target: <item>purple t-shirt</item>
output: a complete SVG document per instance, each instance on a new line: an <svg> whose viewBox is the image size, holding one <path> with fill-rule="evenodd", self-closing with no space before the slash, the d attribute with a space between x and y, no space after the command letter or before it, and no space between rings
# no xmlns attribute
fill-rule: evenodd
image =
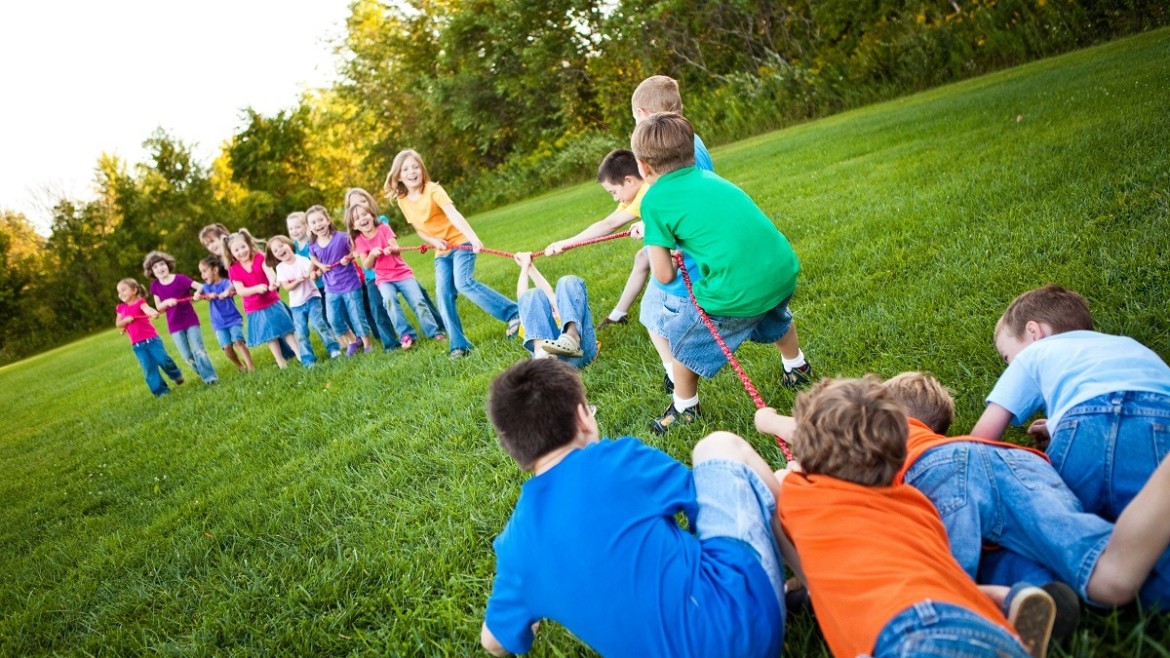
<svg viewBox="0 0 1170 658"><path fill-rule="evenodd" d="M191 301L186 301L165 309L168 329L169 333L176 333L201 324ZM150 284L150 293L161 300L190 297L193 280L181 273L177 273L169 284L163 284L156 280Z"/></svg>
<svg viewBox="0 0 1170 658"><path fill-rule="evenodd" d="M335 231L327 246L322 247L316 239L310 242L310 252L321 264L334 267L324 273L325 291L329 294L339 294L346 293L361 289L363 282L357 267L351 263L346 266L337 265L343 257L351 253L351 247L345 233L340 231Z"/></svg>

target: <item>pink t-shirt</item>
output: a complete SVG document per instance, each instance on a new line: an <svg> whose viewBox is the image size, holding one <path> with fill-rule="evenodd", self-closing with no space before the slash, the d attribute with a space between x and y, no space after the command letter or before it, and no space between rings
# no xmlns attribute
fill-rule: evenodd
<svg viewBox="0 0 1170 658"><path fill-rule="evenodd" d="M134 318L133 322L123 327L132 345L157 337L158 333L141 309L145 301L140 299L130 304L121 303L116 306L116 312L120 315Z"/></svg>
<svg viewBox="0 0 1170 658"><path fill-rule="evenodd" d="M253 258L251 265L251 271L246 270L240 262L233 263L229 268L229 277L236 285L237 290L262 284L266 286L271 285L267 274L264 270L265 254L256 254ZM265 309L280 301L279 293L275 291L266 291L266 292L254 295L242 296L245 314Z"/></svg>
<svg viewBox="0 0 1170 658"><path fill-rule="evenodd" d="M277 281L285 281L306 275L312 270L312 263L307 257L297 255L291 264L283 262L276 264ZM293 308L299 307L313 297L321 297L320 292L312 279L306 279L299 284L289 290L289 306Z"/></svg>
<svg viewBox="0 0 1170 658"><path fill-rule="evenodd" d="M376 283L395 282L414 278L413 271L400 255L386 254L377 258L374 263L374 270ZM391 241L397 237L389 225L380 223L376 227L374 237L368 238L363 234L359 233L355 239L355 250L361 254L366 254L377 248L386 249Z"/></svg>

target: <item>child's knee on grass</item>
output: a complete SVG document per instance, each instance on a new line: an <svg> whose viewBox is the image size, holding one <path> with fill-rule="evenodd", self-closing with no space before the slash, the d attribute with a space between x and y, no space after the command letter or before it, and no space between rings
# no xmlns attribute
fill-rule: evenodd
<svg viewBox="0 0 1170 658"><path fill-rule="evenodd" d="M732 433L724 431L719 431L706 436L695 445L692 452L692 464L696 465L703 462L718 459L746 462L745 452L755 453L750 445L742 438Z"/></svg>

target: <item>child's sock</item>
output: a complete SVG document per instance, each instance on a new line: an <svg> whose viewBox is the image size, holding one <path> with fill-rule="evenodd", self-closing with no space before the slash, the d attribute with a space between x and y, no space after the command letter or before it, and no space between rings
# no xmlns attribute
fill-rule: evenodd
<svg viewBox="0 0 1170 658"><path fill-rule="evenodd" d="M673 361L664 361L663 366L666 373L667 378L673 383Z"/></svg>
<svg viewBox="0 0 1170 658"><path fill-rule="evenodd" d="M802 367L807 363L802 349L795 358L789 359L781 355L783 367L786 371L794 370Z"/></svg>
<svg viewBox="0 0 1170 658"><path fill-rule="evenodd" d="M612 322L619 322L626 317L627 313L614 310L606 317Z"/></svg>
<svg viewBox="0 0 1170 658"><path fill-rule="evenodd" d="M696 406L699 404L699 397L697 394L688 399L680 398L677 394L673 396L673 403L676 410L681 412Z"/></svg>

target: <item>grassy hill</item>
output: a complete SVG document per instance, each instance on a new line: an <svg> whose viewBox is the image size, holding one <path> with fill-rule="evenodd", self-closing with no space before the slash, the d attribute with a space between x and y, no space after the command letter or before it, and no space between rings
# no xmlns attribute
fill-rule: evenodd
<svg viewBox="0 0 1170 658"><path fill-rule="evenodd" d="M492 537L502 528L524 478L498 448L482 406L489 379L526 353L503 337L504 326L462 301L461 314L476 349L470 358L450 363L442 346L425 341L414 350L278 371L266 349L257 350L258 372L235 374L221 354L213 355L222 383L208 388L194 378L165 399L151 399L125 338L112 330L0 369L0 394L7 423L0 452L0 655L476 655L481 616L493 575ZM954 390L960 412L955 431L969 430L1002 366L992 344L993 323L1016 293L1056 281L1087 295L1101 331L1128 334L1170 358L1170 31L1162 30L740 142L713 152L718 173L744 187L792 241L804 265L794 307L805 351L821 375L930 369ZM601 357L583 373L605 435L633 434L687 462L690 446L707 431L726 428L744 435L778 465L777 448L752 430L753 405L729 368L702 386L704 422L653 438L647 423L669 403L660 387L661 367L642 329L631 324L605 331ZM462 207L487 245L507 250L539 249L611 211L612 200L590 183L483 214ZM1071 656L1168 655L1170 639L1163 617L1124 612L1090 616L1068 650ZM637 245L621 239L537 262L548 278L577 273L587 281L596 318L609 311L620 291ZM779 384L780 362L772 347L748 345L739 356L769 404L787 411L793 399ZM546 623L535 645L536 657L589 654L568 632ZM483 254L478 278L511 296L517 271L510 261ZM790 628L787 655L814 655L824 650L811 623L797 622ZM429 256L407 255L423 284L434 290Z"/></svg>

